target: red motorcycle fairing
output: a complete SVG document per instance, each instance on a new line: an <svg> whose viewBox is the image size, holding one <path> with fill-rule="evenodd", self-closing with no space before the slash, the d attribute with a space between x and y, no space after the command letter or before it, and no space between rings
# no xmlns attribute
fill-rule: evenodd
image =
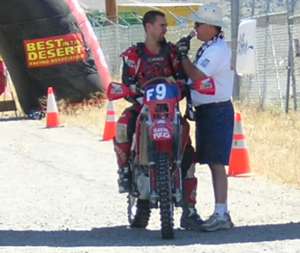
<svg viewBox="0 0 300 253"><path fill-rule="evenodd" d="M132 91L127 85L126 85L122 83L115 82L111 82L108 87L107 90L106 94L108 99L111 100L115 100L128 97L134 96L137 94L133 92Z"/></svg>
<svg viewBox="0 0 300 253"><path fill-rule="evenodd" d="M116 100L122 98L123 98L129 95L129 88L125 85L121 83L113 82L111 82L108 87L107 89L107 93L106 94L108 99L111 100Z"/></svg>
<svg viewBox="0 0 300 253"><path fill-rule="evenodd" d="M159 152L169 153L171 159L173 156L173 150L174 138L173 134L175 130L173 126L176 113L175 110L179 101L181 97L179 87L175 84L171 84L163 80L158 79L155 83L145 87L145 96L144 103L147 107L149 111L149 114L152 125L149 129L149 136L152 142L153 141L155 145L155 149Z"/></svg>

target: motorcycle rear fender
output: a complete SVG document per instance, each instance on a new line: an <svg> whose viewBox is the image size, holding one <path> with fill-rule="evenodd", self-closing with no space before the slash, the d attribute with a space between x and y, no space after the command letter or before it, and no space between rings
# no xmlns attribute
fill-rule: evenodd
<svg viewBox="0 0 300 253"><path fill-rule="evenodd" d="M160 140L155 143L156 149L159 153L168 153L170 157L170 159L173 159L174 154L173 153L173 140Z"/></svg>

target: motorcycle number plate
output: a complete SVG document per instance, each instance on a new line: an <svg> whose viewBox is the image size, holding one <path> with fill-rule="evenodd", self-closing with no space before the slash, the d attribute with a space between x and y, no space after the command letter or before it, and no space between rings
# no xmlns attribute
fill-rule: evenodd
<svg viewBox="0 0 300 253"><path fill-rule="evenodd" d="M178 97L179 95L178 89L176 85L173 85L161 83L160 84L152 85L146 88L145 92L146 96L146 102L155 101L162 101L168 99L173 99Z"/></svg>

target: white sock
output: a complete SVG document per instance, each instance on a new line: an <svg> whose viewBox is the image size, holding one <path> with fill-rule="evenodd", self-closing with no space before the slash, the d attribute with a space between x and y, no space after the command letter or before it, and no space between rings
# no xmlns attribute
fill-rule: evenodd
<svg viewBox="0 0 300 253"><path fill-rule="evenodd" d="M227 213L228 213L228 210L227 203L216 203L215 206L215 210L214 212L218 214L222 217Z"/></svg>

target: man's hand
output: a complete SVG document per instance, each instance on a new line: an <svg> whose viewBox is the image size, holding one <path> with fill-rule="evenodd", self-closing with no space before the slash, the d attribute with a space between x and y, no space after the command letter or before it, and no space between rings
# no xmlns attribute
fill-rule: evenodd
<svg viewBox="0 0 300 253"><path fill-rule="evenodd" d="M182 38L176 43L177 53L178 58L181 60L184 58L188 57L188 52L190 48L190 39L186 38L188 37L184 37Z"/></svg>

